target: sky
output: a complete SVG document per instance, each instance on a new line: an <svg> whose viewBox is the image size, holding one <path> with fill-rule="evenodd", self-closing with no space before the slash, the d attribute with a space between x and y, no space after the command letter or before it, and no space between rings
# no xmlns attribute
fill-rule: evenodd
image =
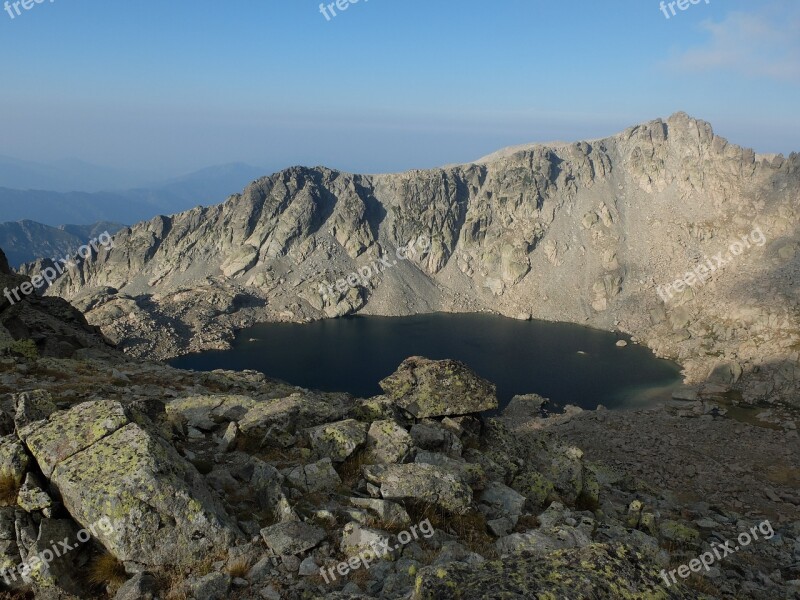
<svg viewBox="0 0 800 600"><path fill-rule="evenodd" d="M717 133L759 152L800 152L800 3L795 0L702 0L666 17L657 0L457 0L363 0L326 19L317 0L238 0L228 3L204 0L46 0L39 4L17 14L11 4L0 13L0 155L40 161L72 158L107 166L173 174L237 160L275 170L295 164L327 166L353 172L388 172L470 161L512 144L606 137L632 125L681 111L710 122Z"/></svg>

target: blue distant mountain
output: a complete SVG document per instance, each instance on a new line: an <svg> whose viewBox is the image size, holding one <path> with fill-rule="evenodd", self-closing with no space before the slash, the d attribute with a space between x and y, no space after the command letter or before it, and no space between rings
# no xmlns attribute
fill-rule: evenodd
<svg viewBox="0 0 800 600"><path fill-rule="evenodd" d="M223 202L230 195L239 192L252 181L270 173L265 169L241 163L235 163L207 168L181 177L148 184L126 190L114 185L115 191L89 191L93 186L84 186L84 191L62 191L69 180L63 179L66 169L44 166L0 157L0 222L13 222L28 220L55 227L63 223L86 225L99 222L110 222L130 224L150 219L159 214L173 214L201 205L208 205ZM110 169L94 179L95 183L114 177ZM78 168L75 183L87 175ZM131 178L129 173L122 180Z"/></svg>

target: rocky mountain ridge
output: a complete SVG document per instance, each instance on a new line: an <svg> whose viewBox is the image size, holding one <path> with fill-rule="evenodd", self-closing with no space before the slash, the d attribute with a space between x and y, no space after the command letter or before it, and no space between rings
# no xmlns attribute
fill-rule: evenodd
<svg viewBox="0 0 800 600"><path fill-rule="evenodd" d="M650 121L603 140L527 148L491 156L480 162L441 169L386 175L355 175L322 168L292 168L257 181L222 204L140 223L117 234L113 250L94 256L54 284L48 293L69 299L128 353L162 357L227 346L237 328L265 321L304 321L350 314L403 315L434 311L491 311L515 318L565 321L629 333L661 355L683 365L687 382L712 395L734 389L747 401L796 401L800 347L797 294L800 184L800 155L762 156L715 136L710 125L679 112L666 120ZM759 227L765 238L764 246L751 245L700 286L683 285L666 303L656 290L673 283ZM374 276L325 294L320 290L381 258L393 261L398 247L428 239L431 247Z"/></svg>

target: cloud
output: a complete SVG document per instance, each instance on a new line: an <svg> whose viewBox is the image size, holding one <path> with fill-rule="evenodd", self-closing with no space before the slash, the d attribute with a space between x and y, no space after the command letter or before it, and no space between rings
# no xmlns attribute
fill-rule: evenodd
<svg viewBox="0 0 800 600"><path fill-rule="evenodd" d="M682 70L705 72L723 70L754 78L765 78L785 82L800 82L800 11L784 3L782 11L771 11L772 15L732 12L720 23L706 21L700 27L709 34L709 39L704 45L689 49L677 57L671 64Z"/></svg>

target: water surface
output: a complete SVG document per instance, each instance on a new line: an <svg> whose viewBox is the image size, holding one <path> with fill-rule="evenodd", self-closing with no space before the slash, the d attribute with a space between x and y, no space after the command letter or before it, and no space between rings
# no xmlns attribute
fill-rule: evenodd
<svg viewBox="0 0 800 600"><path fill-rule="evenodd" d="M239 332L231 350L206 352L177 358L169 362L175 367L205 371L216 369L244 370L249 369L310 389L348 392L361 398L381 394L378 382L393 372L404 358L415 355L436 359L452 358L464 362L480 375L496 384L502 406L515 394L536 393L551 399L556 407L571 404L594 410L600 403L609 408L646 406L668 397L680 381L679 367L672 362L656 358L648 349L633 344L620 348L615 345L623 336L570 324L535 321L524 322L488 314L431 314L408 317L384 317L364 316L324 320L308 324L275 323L258 325Z"/></svg>

